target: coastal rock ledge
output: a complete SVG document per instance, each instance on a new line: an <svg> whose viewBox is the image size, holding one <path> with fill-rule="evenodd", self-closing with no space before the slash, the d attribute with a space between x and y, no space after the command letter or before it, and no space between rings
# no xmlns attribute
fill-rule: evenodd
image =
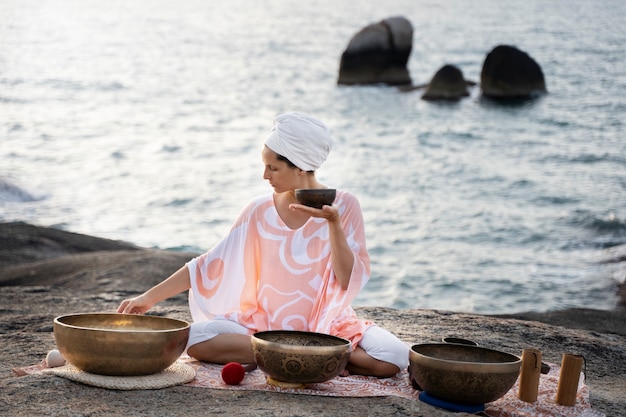
<svg viewBox="0 0 626 417"><path fill-rule="evenodd" d="M247 416L444 416L464 414L445 412L422 403L394 397L360 398L338 398L283 394L257 391L208 390L179 386L165 389L130 392L100 389L54 377L39 375L16 376L12 369L39 363L55 345L52 330L53 317L65 314L114 311L120 300L148 288L181 266L192 254L143 249L127 243L97 238L19 223L6 223L0 225L0 288L2 296L0 327L0 346L4 353L0 381L0 414L10 416L52 415L58 416L75 415L105 416L112 415L141 416L151 415L188 416L215 414ZM590 386L592 408L608 416L626 416L626 323L624 310L605 311L586 309L573 309L562 312L486 316L435 310L356 307L357 313L378 323L411 344L438 341L447 336L467 337L483 346L519 355L525 347L541 349L545 362L560 363L563 352L584 355L586 362L586 383ZM153 313L190 321L186 296L180 295L158 305Z"/></svg>

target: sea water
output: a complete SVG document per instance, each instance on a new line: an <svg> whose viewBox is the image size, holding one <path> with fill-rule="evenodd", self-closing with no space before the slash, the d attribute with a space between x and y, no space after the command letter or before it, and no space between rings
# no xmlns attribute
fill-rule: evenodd
<svg viewBox="0 0 626 417"><path fill-rule="evenodd" d="M217 242L252 196L272 191L262 177L261 146L276 114L294 110L315 114L333 128L336 146L317 176L327 186L349 190L361 200L371 261L371 279L354 304L404 308L430 308L483 313L554 310L569 307L614 308L616 285L625 275L618 264L603 263L610 248L626 243L626 142L624 132L626 77L626 3L621 0L587 1L405 0L345 2L330 1L232 0L37 1L7 0L0 3L0 221L23 221L162 249L204 251ZM549 94L530 101L500 104L482 98L476 86L469 97L453 103L424 102L419 91L404 93L389 86L337 86L339 59L351 37L363 27L391 16L405 16L414 27L413 48L408 65L414 84L426 83L443 64L459 66L468 80L479 81L484 56L498 44L514 45L536 59L544 73Z"/></svg>

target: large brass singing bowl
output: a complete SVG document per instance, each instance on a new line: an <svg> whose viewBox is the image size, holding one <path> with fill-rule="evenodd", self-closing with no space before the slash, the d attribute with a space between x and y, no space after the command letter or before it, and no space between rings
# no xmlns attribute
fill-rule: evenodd
<svg viewBox="0 0 626 417"><path fill-rule="evenodd" d="M185 349L189 334L190 325L185 321L169 318L141 315L96 313L94 314L76 314L57 317L54 321L54 335L58 349L69 363L86 372L103 375L124 376L135 376L159 373L175 362Z"/></svg>
<svg viewBox="0 0 626 417"><path fill-rule="evenodd" d="M339 375L345 368L349 360L351 349L350 341L337 337L320 333L293 331L267 331L254 334L251 339L255 360L259 368L269 377L280 382L304 384L325 382Z"/></svg>
<svg viewBox="0 0 626 417"><path fill-rule="evenodd" d="M446 401L462 404L482 404L494 401L505 395L517 380L521 366L521 359L514 355L499 351L480 347L456 344L433 343L413 345L409 353L409 370L411 377L428 394Z"/></svg>

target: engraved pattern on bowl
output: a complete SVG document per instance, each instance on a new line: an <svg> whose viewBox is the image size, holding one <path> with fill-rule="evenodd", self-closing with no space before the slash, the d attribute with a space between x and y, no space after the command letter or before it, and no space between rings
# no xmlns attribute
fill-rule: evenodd
<svg viewBox="0 0 626 417"><path fill-rule="evenodd" d="M349 341L341 338L319 333L292 331L268 331L256 333L252 337L252 346L255 359L258 366L266 375L275 380L283 382L308 384L325 382L335 377L344 370L348 362L351 350Z"/></svg>

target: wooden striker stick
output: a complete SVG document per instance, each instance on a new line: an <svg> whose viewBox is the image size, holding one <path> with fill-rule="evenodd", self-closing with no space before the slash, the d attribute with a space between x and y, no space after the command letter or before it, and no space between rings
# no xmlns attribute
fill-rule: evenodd
<svg viewBox="0 0 626 417"><path fill-rule="evenodd" d="M584 358L579 355L567 354L563 354L561 367L556 396L555 401L561 405L570 406L574 406L576 403L576 397L578 389L578 386Z"/></svg>
<svg viewBox="0 0 626 417"><path fill-rule="evenodd" d="M538 390L541 371L542 353L536 349L524 349L522 355L522 366L519 383L518 396L520 400L531 403L536 401L538 396Z"/></svg>

